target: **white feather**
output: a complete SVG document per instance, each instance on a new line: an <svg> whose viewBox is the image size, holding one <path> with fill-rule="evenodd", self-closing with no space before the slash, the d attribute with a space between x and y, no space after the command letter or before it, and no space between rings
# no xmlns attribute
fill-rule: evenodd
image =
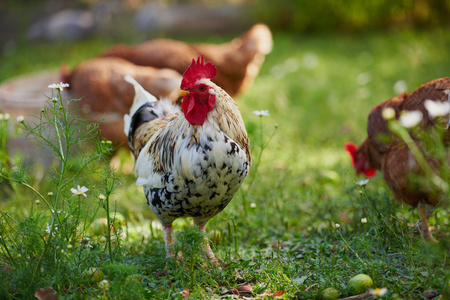
<svg viewBox="0 0 450 300"><path fill-rule="evenodd" d="M138 156L135 163L135 175L137 179L135 185L137 186L144 185L155 188L163 188L164 186L162 182L161 174L156 173L153 171L153 167L151 162L152 158L148 153L148 149L151 143L150 140L146 145L141 151Z"/></svg>
<svg viewBox="0 0 450 300"><path fill-rule="evenodd" d="M125 114L123 118L124 122L124 132L127 137L128 137L131 120L131 117L127 114Z"/></svg>

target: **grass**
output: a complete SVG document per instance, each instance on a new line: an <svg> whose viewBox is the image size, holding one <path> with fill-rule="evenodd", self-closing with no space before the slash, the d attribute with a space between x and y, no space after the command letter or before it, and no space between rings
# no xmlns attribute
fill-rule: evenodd
<svg viewBox="0 0 450 300"><path fill-rule="evenodd" d="M32 179L36 171L31 167L21 173L23 179L7 184L3 180L2 231L0 257L0 294L4 298L31 298L38 289L50 286L66 299L94 298L109 299L154 299L272 297L307 299L320 299L321 291L328 287L335 287L343 298L349 295L347 281L359 272L370 275L376 287L388 287L387 299L421 299L423 291L434 289L442 293L448 287L450 220L448 205L434 210L431 219L439 244L424 243L411 226L419 221L417 211L395 201L380 175L364 186L358 186L348 156L343 150L343 143L350 140L359 143L364 139L367 114L372 106L397 94L394 90L395 82L404 81L409 92L431 79L448 76L450 39L449 31L443 29L429 32L411 31L376 32L354 36L302 36L275 32L275 46L251 89L237 99L252 142L253 167L249 177L228 207L208 223L207 231L215 252L225 265L220 269L205 263L197 250L203 237L192 227L192 221L180 219L174 223L178 247L184 251L184 259L178 263L165 260L162 234L146 203L141 189L134 186L134 179L128 169L132 162L126 150L120 152L113 160L117 169L114 175L97 170L108 170L108 164L100 162L77 176L82 160L75 154L60 189L62 202L86 224L109 216L103 203L97 200L99 192L108 196L109 211L125 215L126 223L115 224L113 233L101 226L98 231L85 227L75 227L73 218L67 218L66 234L57 236L57 243L50 243L39 267L35 258L44 253L46 225L56 214L35 202L37 194L20 184L26 181L42 195L55 190L54 181ZM27 72L56 68L64 61L73 66L101 51L115 41L93 39L74 44L34 45L32 53L24 44L2 61L0 81ZM89 188L81 210L68 190L78 183ZM256 117L252 111L268 109L271 116ZM113 188L105 190L107 178L117 178ZM91 268L100 270L103 276L93 276ZM91 149L82 155L99 153Z"/></svg>

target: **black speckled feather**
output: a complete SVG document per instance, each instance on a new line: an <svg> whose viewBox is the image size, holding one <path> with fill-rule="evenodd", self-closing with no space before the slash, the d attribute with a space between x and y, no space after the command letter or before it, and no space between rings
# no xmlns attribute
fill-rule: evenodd
<svg viewBox="0 0 450 300"><path fill-rule="evenodd" d="M131 118L131 123L129 128L128 139L128 143L131 150L134 151L133 142L134 134L138 127L145 123L164 116L158 115L156 107L157 108L160 102L147 102L140 107Z"/></svg>

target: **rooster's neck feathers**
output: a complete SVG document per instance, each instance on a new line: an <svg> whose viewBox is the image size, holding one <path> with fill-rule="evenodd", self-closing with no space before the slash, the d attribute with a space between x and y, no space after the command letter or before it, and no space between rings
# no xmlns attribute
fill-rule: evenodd
<svg viewBox="0 0 450 300"><path fill-rule="evenodd" d="M220 130L222 131L243 148L250 163L251 160L250 151L250 145L245 125L236 103L225 91L213 83L211 81L210 86L215 92L217 101L214 109L209 114L207 118L208 122L217 124Z"/></svg>

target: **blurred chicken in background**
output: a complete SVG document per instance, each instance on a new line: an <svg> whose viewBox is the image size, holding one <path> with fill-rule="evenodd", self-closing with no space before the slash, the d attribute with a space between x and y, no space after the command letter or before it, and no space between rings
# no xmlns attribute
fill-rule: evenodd
<svg viewBox="0 0 450 300"><path fill-rule="evenodd" d="M192 58L200 55L204 55L205 59L210 61L216 65L219 70L214 82L223 88L232 98L249 87L258 73L266 55L271 52L273 44L271 32L267 26L263 24L256 24L240 36L229 42L217 45L204 43L194 44L190 44L179 41L167 39L155 39L135 46L117 45L103 52L100 56L109 57L119 57L127 60L137 65L172 69L182 74L190 63Z"/></svg>
<svg viewBox="0 0 450 300"><path fill-rule="evenodd" d="M70 84L70 88L75 97L82 97L78 103L82 108L88 119L99 122L106 116L105 122L101 126L102 135L117 145L125 142L126 138L122 131L117 129L123 128L122 115L128 112L131 106L134 96L133 88L123 80L123 76L129 74L148 91L157 97L167 97L173 101L181 101L178 96L182 75L191 62L192 58L203 55L205 59L214 63L219 71L213 82L222 87L229 95L233 97L249 88L258 74L266 54L270 53L273 44L271 32L267 26L262 24L256 24L240 36L227 43L219 44L190 44L179 41L167 39L156 39L135 46L117 45L105 51L98 57L83 62L71 71L66 65L61 65L61 80Z"/></svg>
<svg viewBox="0 0 450 300"><path fill-rule="evenodd" d="M401 119L401 113L411 112L415 115L422 116L419 125L419 134L410 133L412 141L422 152L429 167L433 172L438 174L444 164L448 166L448 158L440 159L435 154L426 152L422 143L421 135L427 134L426 130L439 126L445 127L449 122L450 104L450 78L440 78L424 84L412 93L399 95L383 102L373 107L369 114L367 128L368 138L358 147L352 143L346 143L345 148L350 154L357 175L362 174L368 177L375 176L377 169L382 171L384 179L398 201L405 203L418 208L422 224L422 236L428 240L434 240L428 224L429 210L440 202L444 196L442 190L431 187L430 182L417 177L427 175L413 154L409 145L390 131L388 126L388 122L383 114L387 109L391 111L393 118ZM444 113L439 122L433 110L433 105L442 106ZM447 128L444 134L441 143L448 145L450 134Z"/></svg>

